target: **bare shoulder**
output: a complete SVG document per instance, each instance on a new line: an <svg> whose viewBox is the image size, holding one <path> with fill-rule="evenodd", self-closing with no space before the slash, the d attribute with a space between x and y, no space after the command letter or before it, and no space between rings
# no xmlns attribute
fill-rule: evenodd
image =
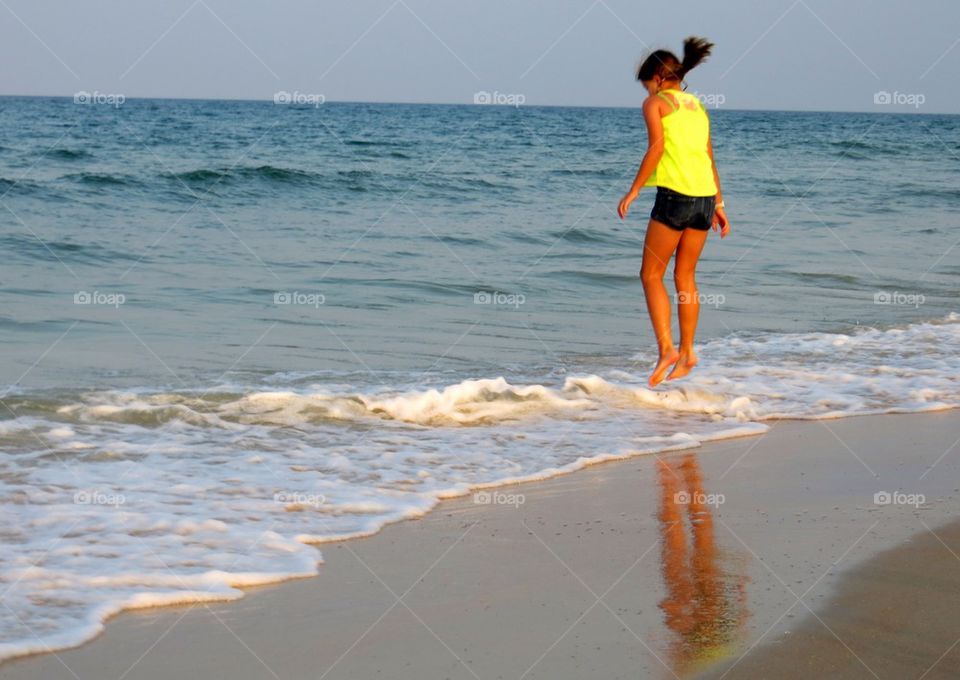
<svg viewBox="0 0 960 680"><path fill-rule="evenodd" d="M650 95L643 101L643 111L645 115L651 115L655 113L660 113L662 117L664 112L664 108L668 106L662 97L655 94L654 95Z"/></svg>

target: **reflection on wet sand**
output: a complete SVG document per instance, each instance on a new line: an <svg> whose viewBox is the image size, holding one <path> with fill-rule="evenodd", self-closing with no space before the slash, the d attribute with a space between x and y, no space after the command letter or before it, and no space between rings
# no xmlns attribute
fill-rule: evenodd
<svg viewBox="0 0 960 680"><path fill-rule="evenodd" d="M746 561L725 556L717 546L712 508L718 498L704 493L701 473L695 455L689 454L682 457L662 460L658 464L661 499L659 515L661 538L661 568L667 595L659 604L672 635L668 648L670 665L679 676L690 675L735 652L749 614L746 604Z"/></svg>

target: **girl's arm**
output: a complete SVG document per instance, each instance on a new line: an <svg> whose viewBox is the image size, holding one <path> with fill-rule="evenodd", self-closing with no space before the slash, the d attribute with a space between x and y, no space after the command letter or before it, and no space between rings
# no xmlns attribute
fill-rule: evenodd
<svg viewBox="0 0 960 680"><path fill-rule="evenodd" d="M721 237L722 239L729 233L730 227L724 208L719 205L723 200L719 176L713 152L711 139L708 136L708 142L707 149L712 165L712 169L717 190L716 199L717 205L715 212L712 227L716 232L719 225Z"/></svg>
<svg viewBox="0 0 960 680"><path fill-rule="evenodd" d="M660 99L655 96L651 96L644 102L643 111L648 131L648 147L632 185L630 189L620 202L618 209L618 213L621 219L625 217L633 200L637 197L641 189L654 172L664 152L664 142L661 116Z"/></svg>

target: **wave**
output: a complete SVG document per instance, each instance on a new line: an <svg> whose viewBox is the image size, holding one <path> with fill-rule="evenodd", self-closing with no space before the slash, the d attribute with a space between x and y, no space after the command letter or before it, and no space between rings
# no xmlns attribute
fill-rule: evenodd
<svg viewBox="0 0 960 680"><path fill-rule="evenodd" d="M351 180L367 179L374 176L375 174L372 170L362 169L352 169L350 170L342 170L337 172L337 176L343 178Z"/></svg>
<svg viewBox="0 0 960 680"><path fill-rule="evenodd" d="M835 140L827 142L828 148L834 150L836 156L853 160L867 160L890 156L906 156L916 151L915 147L908 144L897 143L891 140L875 141L871 142L863 139L848 139L844 140Z"/></svg>
<svg viewBox="0 0 960 680"><path fill-rule="evenodd" d="M849 139L845 140L833 140L828 143L832 146L844 149L870 151L877 149L877 146L861 139Z"/></svg>
<svg viewBox="0 0 960 680"><path fill-rule="evenodd" d="M485 247L489 247L490 243L489 239L454 235L452 234L443 233L436 236L432 235L423 238L428 239L437 239L442 242L458 245L469 245Z"/></svg>
<svg viewBox="0 0 960 680"><path fill-rule="evenodd" d="M515 191L519 188L515 185L502 182L494 181L488 178L471 176L465 176L462 181L466 182L474 188L481 189L489 189L501 191Z"/></svg>
<svg viewBox="0 0 960 680"><path fill-rule="evenodd" d="M278 190L319 190L332 192L341 199L345 199L344 191L354 193L369 192L390 178L366 169L339 170L329 174L291 168L285 168L269 165L235 168L204 168L176 173L168 173L163 176L182 188L184 184L192 190L209 190L238 188L249 191Z"/></svg>
<svg viewBox="0 0 960 680"><path fill-rule="evenodd" d="M577 417L602 408L647 408L755 421L783 418L811 418L899 411L923 411L960 406L960 316L952 315L943 323L928 323L890 330L862 329L851 334L833 333L789 334L715 340L705 344L701 354L711 357L711 365L703 368L684 385L651 391L642 382L642 376L617 371L606 377L591 374L568 378L557 388L541 384L511 385L503 377L471 379L441 388L422 391L330 394L265 391L240 395L217 394L213 400L184 393L143 394L110 392L88 394L85 402L62 407L57 412L69 420L121 422L153 427L175 420L191 425L225 428L235 425L296 426L335 421L394 421L432 427L492 425L534 416L573 414ZM833 377L828 387L821 386L825 375Z"/></svg>
<svg viewBox="0 0 960 680"><path fill-rule="evenodd" d="M94 244L85 244L56 240L42 241L32 234L8 234L0 237L0 247L10 254L31 260L86 264L98 264L113 263L117 261L139 261L139 256L119 251Z"/></svg>
<svg viewBox="0 0 960 680"><path fill-rule="evenodd" d="M91 152L84 149L78 149L58 148L45 153L43 154L48 158L71 161L88 158L92 156Z"/></svg>
<svg viewBox="0 0 960 680"><path fill-rule="evenodd" d="M563 177L571 177L599 179L616 179L621 177L624 172L623 168L618 166L613 166L606 168L587 168L583 169L575 168L566 168L555 169L551 171L552 175Z"/></svg>
<svg viewBox="0 0 960 680"><path fill-rule="evenodd" d="M519 242L532 244L535 245L549 245L551 241L542 237L520 231L511 231L506 236L511 239Z"/></svg>
<svg viewBox="0 0 960 680"><path fill-rule="evenodd" d="M26 178L12 179L0 177L0 198L11 195L25 197L42 197L49 200L56 200L61 198L59 192L53 192L43 185L37 182Z"/></svg>
<svg viewBox="0 0 960 680"><path fill-rule="evenodd" d="M833 284L845 288L854 288L860 285L862 281L860 277L854 275L840 274L824 272L809 272L789 271L781 274L801 282L807 282L813 285L828 284ZM775 271L772 267L770 271Z"/></svg>
<svg viewBox="0 0 960 680"><path fill-rule="evenodd" d="M432 200L478 195L486 196L504 194L516 194L520 192L521 186L502 181L496 181L488 177L483 177L468 173L447 174L442 177L438 176L432 176L417 181L412 188L416 193Z"/></svg>
<svg viewBox="0 0 960 680"><path fill-rule="evenodd" d="M554 232L551 235L559 239L574 243L592 243L605 242L607 239L607 235L598 231L593 231L576 227Z"/></svg>
<svg viewBox="0 0 960 680"><path fill-rule="evenodd" d="M167 173L163 177L191 184L204 184L236 181L237 180L259 180L267 183L288 184L299 184L316 182L323 177L318 174L297 169L283 168L270 165L214 169L204 168L176 173Z"/></svg>
<svg viewBox="0 0 960 680"><path fill-rule="evenodd" d="M624 238L618 237L615 233L608 230L595 230L579 227L575 227L551 232L550 237L571 243L586 244L592 244L601 243L631 247L642 248L642 241L635 237L629 238Z"/></svg>
<svg viewBox="0 0 960 680"><path fill-rule="evenodd" d="M199 169L191 171L186 171L178 173L167 173L165 176L171 179L180 180L190 182L198 181L219 180L229 176L229 170L220 171L205 169Z"/></svg>
<svg viewBox="0 0 960 680"><path fill-rule="evenodd" d="M64 176L63 179L69 180L85 184L97 186L127 186L137 183L133 178L118 175L102 173L83 172Z"/></svg>
<svg viewBox="0 0 960 680"><path fill-rule="evenodd" d="M285 183L296 183L311 182L320 178L319 174L297 169L283 168L267 165L262 166L243 168L238 171L241 177L247 177Z"/></svg>
<svg viewBox="0 0 960 680"><path fill-rule="evenodd" d="M614 274L603 272L579 270L563 270L545 273L545 276L567 280L572 278L586 283L611 288L620 288L628 286L634 286L639 284L639 277L636 275Z"/></svg>
<svg viewBox="0 0 960 680"><path fill-rule="evenodd" d="M941 185L924 185L912 183L908 183L902 186L904 196L914 200L925 198L942 199L950 201L956 201L960 196L960 190L953 187Z"/></svg>
<svg viewBox="0 0 960 680"><path fill-rule="evenodd" d="M243 387L212 385L207 391L140 389L19 393L6 400L14 415L0 421L0 451L7 465L0 474L0 530L8 547L0 556L0 584L14 584L3 600L18 616L0 619L0 658L77 644L97 634L105 617L124 608L241 597L239 587L313 574L322 558L316 544L374 533L388 523L425 514L442 499L499 484L547 478L606 460L693 447L721 438L757 435L779 418L832 418L872 413L937 410L960 407L960 315L893 329L862 328L848 333L812 333L733 336L703 343L698 370L681 384L649 390L644 375L621 368L598 370L596 361L557 381L535 374L522 384L499 377L472 377L426 389L418 380L372 389L329 376L280 376ZM640 354L623 364L650 363L654 357ZM23 624L39 631L39 639L23 634ZM566 427L569 436L557 440L557 427ZM64 521L72 527L61 537Z"/></svg>
<svg viewBox="0 0 960 680"><path fill-rule="evenodd" d="M435 281L431 280L413 280L390 278L383 278L379 279L366 279L358 281L359 285L379 287L389 287L390 290L403 289L458 297L462 299L469 299L478 292L495 290L495 288Z"/></svg>

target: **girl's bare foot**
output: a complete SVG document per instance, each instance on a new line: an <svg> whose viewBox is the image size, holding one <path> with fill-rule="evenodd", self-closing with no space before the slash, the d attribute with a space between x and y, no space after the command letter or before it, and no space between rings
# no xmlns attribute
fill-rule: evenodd
<svg viewBox="0 0 960 680"><path fill-rule="evenodd" d="M673 369L667 377L667 380L674 380L685 376L696 366L698 359L694 352L687 354L680 354L678 359L675 364Z"/></svg>
<svg viewBox="0 0 960 680"><path fill-rule="evenodd" d="M671 366L677 362L680 356L676 349L672 349L661 355L655 368L648 381L650 387L654 387L663 381L666 372Z"/></svg>

